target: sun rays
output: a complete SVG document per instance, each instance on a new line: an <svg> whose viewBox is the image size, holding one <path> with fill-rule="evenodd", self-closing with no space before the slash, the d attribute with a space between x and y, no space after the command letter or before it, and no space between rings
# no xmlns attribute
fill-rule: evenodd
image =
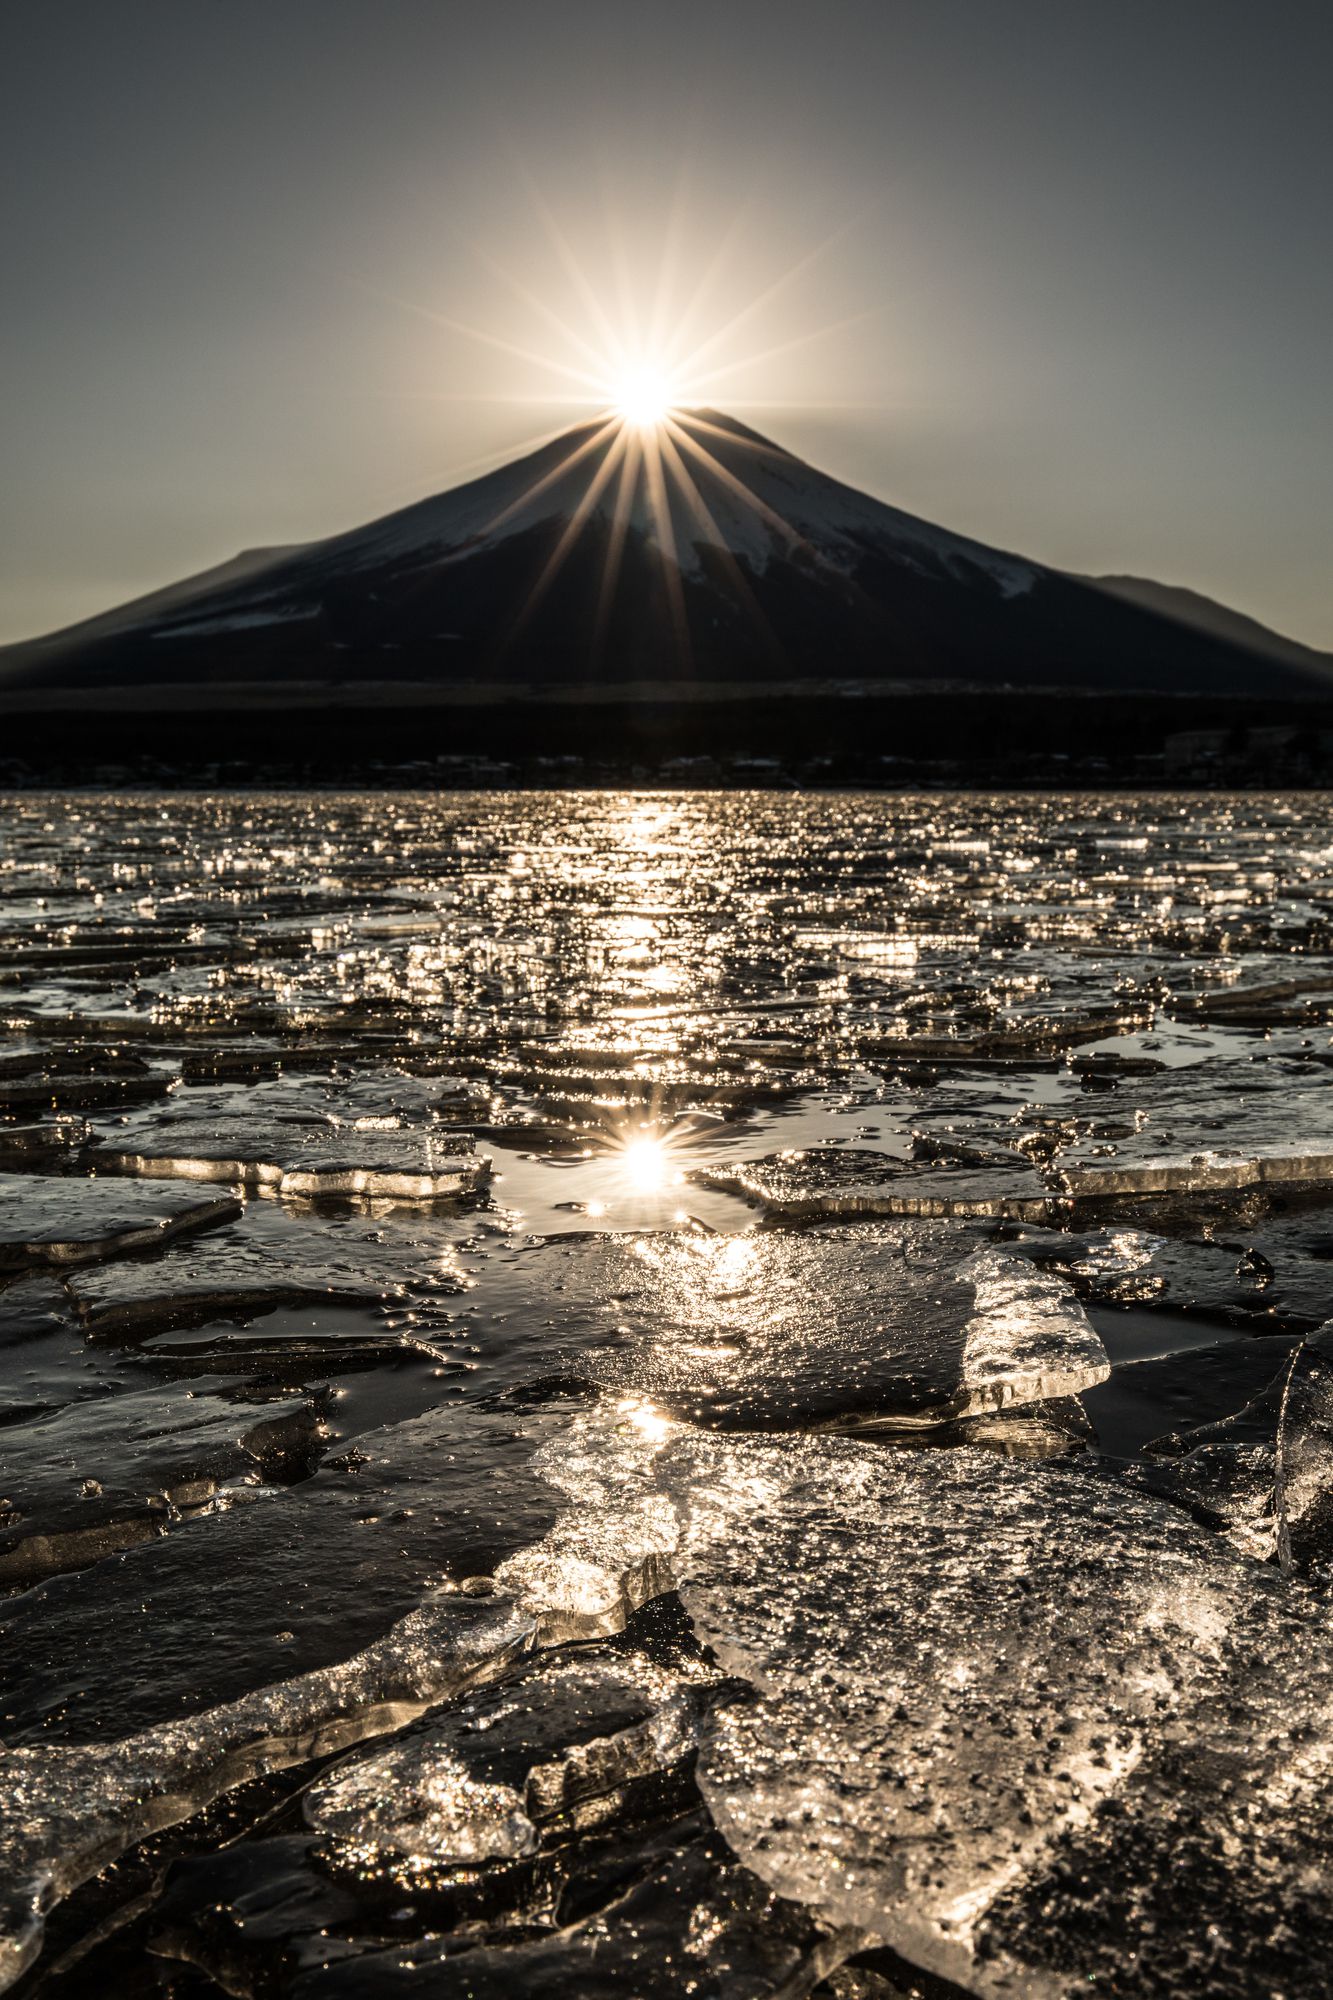
<svg viewBox="0 0 1333 2000"><path fill-rule="evenodd" d="M599 566L588 609L589 665L595 667L609 645L627 559L657 563L661 587L657 610L671 628L680 670L691 668L690 580L703 574L732 598L738 616L775 659L782 651L759 606L756 584L766 544L782 555L805 546L799 527L756 489L769 448L707 407L716 394L734 411L753 407L743 390L773 380L766 364L835 337L867 315L854 313L793 328L790 312L775 325L774 310L846 233L846 224L738 292L734 279L743 233L741 214L703 245L691 242L679 188L669 214L655 271L634 266L625 232L608 219L608 246L594 277L544 197L530 186L531 205L547 244L551 283L541 284L526 265L521 278L490 250L471 252L501 292L497 326L394 296L390 302L424 318L478 355L482 374L501 357L515 372L499 392L452 390L440 400L530 404L565 415L565 425L513 443L505 457L537 453L540 467L524 490L507 494L469 546L539 526L530 579L514 610L501 646L512 646L578 551L592 547ZM785 409L802 406L790 396L777 399ZM441 549L442 563L460 551Z"/></svg>
<svg viewBox="0 0 1333 2000"><path fill-rule="evenodd" d="M603 526L601 570L589 643L590 665L603 654L629 537L634 530L655 553L678 666L688 672L692 654L682 539L698 566L702 549L710 553L709 575L722 583L767 656L778 657L782 648L758 604L752 579L733 550L714 510L722 500L741 510L779 552L806 548L801 532L720 457L711 440L762 455L762 443L675 405L661 377L635 378L593 422L567 431L557 460L492 517L478 539L485 540L528 516L546 494L559 487L563 526L512 618L506 643L515 643L598 516ZM704 485L712 487L713 507L705 496Z"/></svg>

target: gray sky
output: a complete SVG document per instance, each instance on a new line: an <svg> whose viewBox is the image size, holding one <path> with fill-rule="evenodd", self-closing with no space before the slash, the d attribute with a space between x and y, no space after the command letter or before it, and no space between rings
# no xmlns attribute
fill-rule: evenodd
<svg viewBox="0 0 1333 2000"><path fill-rule="evenodd" d="M442 0L10 0L0 65L0 362L0 640L61 625L251 546L325 535L459 481L594 405L612 331L649 359L708 342L701 395L851 483L952 528L1074 570L1135 572L1194 586L1305 640L1333 649L1332 14L1307 0L808 0L447 4Z"/></svg>

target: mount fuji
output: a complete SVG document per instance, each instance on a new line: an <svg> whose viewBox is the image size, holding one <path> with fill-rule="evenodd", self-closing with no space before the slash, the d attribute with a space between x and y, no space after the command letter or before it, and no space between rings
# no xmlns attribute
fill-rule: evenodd
<svg viewBox="0 0 1333 2000"><path fill-rule="evenodd" d="M366 706L488 700L576 685L604 699L746 697L780 685L956 690L1042 690L1125 695L1326 696L1333 691L1333 661L1188 593L1123 578L1083 579L946 531L836 482L728 416L702 411L683 414L650 446L601 422L584 425L500 470L354 530L302 546L257 550L69 629L0 651L0 709L126 694L136 709L204 705L230 709L355 684Z"/></svg>

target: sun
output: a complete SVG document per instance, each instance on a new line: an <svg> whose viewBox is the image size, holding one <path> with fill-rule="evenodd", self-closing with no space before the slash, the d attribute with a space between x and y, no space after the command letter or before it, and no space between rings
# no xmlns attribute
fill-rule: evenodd
<svg viewBox="0 0 1333 2000"><path fill-rule="evenodd" d="M618 375L613 386L613 406L623 422L636 429L651 430L660 427L670 416L676 401L672 383L666 371L648 362L625 367Z"/></svg>

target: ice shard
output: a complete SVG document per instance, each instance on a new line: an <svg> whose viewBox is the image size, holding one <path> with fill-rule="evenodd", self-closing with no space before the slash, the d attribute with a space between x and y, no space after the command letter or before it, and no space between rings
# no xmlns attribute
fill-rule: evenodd
<svg viewBox="0 0 1333 2000"><path fill-rule="evenodd" d="M69 1288L84 1324L91 1333L136 1336L163 1326L263 1313L281 1305L375 1304L416 1294L439 1299L462 1289L462 1279L451 1242L403 1217L319 1214L296 1218L274 1203L254 1202L247 1206L242 1227L191 1246L190 1255L111 1264L73 1274Z"/></svg>
<svg viewBox="0 0 1333 2000"><path fill-rule="evenodd" d="M0 1586L25 1586L60 1570L77 1568L163 1534L170 1524L213 1499L226 1483L254 1483L308 1469L320 1436L320 1416L309 1398L295 1395L246 1402L234 1385L214 1384L203 1394L181 1387L147 1389L95 1399L5 1430L0 1458Z"/></svg>
<svg viewBox="0 0 1333 2000"><path fill-rule="evenodd" d="M345 1763L306 1794L304 1817L334 1859L398 1882L406 1891L462 1867L532 1855L553 1830L588 1829L623 1809L627 1788L680 1766L694 1748L708 1677L688 1681L642 1659L594 1650L531 1669L502 1687L473 1694L407 1732L388 1747Z"/></svg>
<svg viewBox="0 0 1333 2000"><path fill-rule="evenodd" d="M138 1121L132 1129L104 1129L95 1157L102 1171L149 1177L243 1184L287 1194L353 1195L426 1201L457 1196L485 1185L491 1163L475 1152L469 1138L431 1116L440 1090L408 1075L372 1073L338 1083L298 1079L240 1090L191 1091L173 1111Z"/></svg>
<svg viewBox="0 0 1333 2000"><path fill-rule="evenodd" d="M173 1240L236 1219L242 1210L235 1198L203 1196L183 1189L133 1187L112 1179L13 1174L5 1176L0 1211L0 1271L44 1265L73 1266L164 1246Z"/></svg>
<svg viewBox="0 0 1333 2000"><path fill-rule="evenodd" d="M973 1165L900 1160L886 1153L830 1147L784 1151L754 1161L708 1169L699 1175L706 1184L747 1198L762 1205L775 1219L790 1221L860 1217L999 1217L1032 1221L1044 1220L1053 1207L1052 1193L1029 1163L1021 1160Z"/></svg>
<svg viewBox="0 0 1333 2000"><path fill-rule="evenodd" d="M700 1230L542 1246L511 1257L501 1298L514 1319L540 1329L551 1357L604 1385L704 1423L745 1428L810 1428L872 1422L913 1427L1075 1395L1110 1372L1101 1342L1066 1286L954 1221L720 1235ZM483 1271L476 1297L489 1298Z"/></svg>
<svg viewBox="0 0 1333 2000"><path fill-rule="evenodd" d="M1275 1492L1278 1555L1284 1569L1326 1586L1333 1578L1333 1321L1296 1349L1286 1378L1277 1432Z"/></svg>

